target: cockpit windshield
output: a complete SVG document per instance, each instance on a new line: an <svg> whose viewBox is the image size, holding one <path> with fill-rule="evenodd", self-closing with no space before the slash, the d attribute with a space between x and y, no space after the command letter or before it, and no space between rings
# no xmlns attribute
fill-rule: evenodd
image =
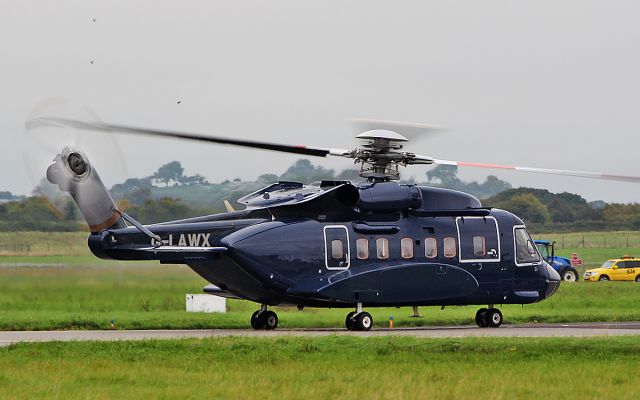
<svg viewBox="0 0 640 400"><path fill-rule="evenodd" d="M549 259L549 254L548 247L544 244L536 244L538 250L541 255L542 255L543 259Z"/></svg>
<svg viewBox="0 0 640 400"><path fill-rule="evenodd" d="M609 260L602 264L603 265L599 268L607 269L611 269L611 268L615 263L615 261Z"/></svg>
<svg viewBox="0 0 640 400"><path fill-rule="evenodd" d="M536 264L540 262L540 256L534 243L529 234L525 228L518 228L514 229L516 253L516 265L525 265Z"/></svg>

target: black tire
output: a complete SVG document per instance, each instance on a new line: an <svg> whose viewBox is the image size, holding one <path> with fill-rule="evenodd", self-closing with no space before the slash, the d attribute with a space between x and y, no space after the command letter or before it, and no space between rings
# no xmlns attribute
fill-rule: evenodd
<svg viewBox="0 0 640 400"><path fill-rule="evenodd" d="M561 274L562 281L565 282L577 282L579 278L578 272L576 270L566 268L568 269L563 270Z"/></svg>
<svg viewBox="0 0 640 400"><path fill-rule="evenodd" d="M488 310L487 308L480 308L477 312L475 317L475 321L478 326L482 328L487 327L487 323L486 314Z"/></svg>
<svg viewBox="0 0 640 400"><path fill-rule="evenodd" d="M601 275L598 280L601 281L610 281L609 277L606 275Z"/></svg>
<svg viewBox="0 0 640 400"><path fill-rule="evenodd" d="M635 282L640 282L640 275L638 275L637 277L636 275Z"/></svg>
<svg viewBox="0 0 640 400"><path fill-rule="evenodd" d="M263 321L263 325L264 329L268 330L272 330L276 328L278 324L278 318L276 313L272 311L265 311L260 317Z"/></svg>
<svg viewBox="0 0 640 400"><path fill-rule="evenodd" d="M265 327L265 321L263 317L263 313L261 310L257 310L259 311L256 311L252 314L250 322L253 329L257 330L264 329Z"/></svg>
<svg viewBox="0 0 640 400"><path fill-rule="evenodd" d="M501 312L497 309L493 308L488 310L486 314L485 313L488 327L493 327L495 328L500 327L503 321L503 317Z"/></svg>
<svg viewBox="0 0 640 400"><path fill-rule="evenodd" d="M362 311L364 312L359 313L355 318L355 330L362 331L369 331L371 328L373 324L373 320L371 315L367 312Z"/></svg>
<svg viewBox="0 0 640 400"><path fill-rule="evenodd" d="M356 313L355 311L350 311L352 312L348 313L345 319L345 325L346 329L350 331L354 330L355 325L355 321L354 317Z"/></svg>

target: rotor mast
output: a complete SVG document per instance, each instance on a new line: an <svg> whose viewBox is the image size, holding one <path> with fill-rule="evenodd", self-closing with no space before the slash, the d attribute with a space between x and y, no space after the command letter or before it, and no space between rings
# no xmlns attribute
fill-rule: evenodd
<svg viewBox="0 0 640 400"><path fill-rule="evenodd" d="M408 142L407 138L400 134L389 130L372 130L356 135L356 138L368 141L361 149L356 149L352 151L352 157L361 165L359 175L371 182L382 182L400 179L399 167L414 163L429 164L433 162L430 160L421 160L416 158L415 154L407 152L400 152L403 148L402 142Z"/></svg>

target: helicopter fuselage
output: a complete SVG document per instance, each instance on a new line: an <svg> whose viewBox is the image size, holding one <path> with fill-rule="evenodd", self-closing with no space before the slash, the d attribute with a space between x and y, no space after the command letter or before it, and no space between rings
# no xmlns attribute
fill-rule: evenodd
<svg viewBox="0 0 640 400"><path fill-rule="evenodd" d="M359 187L357 202L350 198L344 184L310 200L278 207L268 207L147 226L150 231L161 238L161 243L155 243L134 227L110 229L89 236L90 248L98 257L120 259L157 259L164 263L185 263L211 284L203 291L223 296L246 299L267 305L287 304L318 307L352 307L358 303L367 306L392 306L496 304L526 304L540 301L552 295L559 287L559 279L538 253L521 220L505 210L480 208L480 202L465 193L389 183ZM322 197L333 197L333 203Z"/></svg>

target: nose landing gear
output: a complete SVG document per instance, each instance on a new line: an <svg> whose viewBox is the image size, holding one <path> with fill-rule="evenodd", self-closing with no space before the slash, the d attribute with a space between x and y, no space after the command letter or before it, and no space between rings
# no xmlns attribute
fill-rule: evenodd
<svg viewBox="0 0 640 400"><path fill-rule="evenodd" d="M478 326L483 328L488 327L498 327L502 325L503 319L502 313L491 305L489 305L489 308L482 308L478 310L475 317L475 321Z"/></svg>
<svg viewBox="0 0 640 400"><path fill-rule="evenodd" d="M276 328L278 324L278 318L276 313L267 309L267 305L263 304L260 310L254 312L251 317L251 325L253 329L258 330L264 329L267 330L272 330Z"/></svg>

